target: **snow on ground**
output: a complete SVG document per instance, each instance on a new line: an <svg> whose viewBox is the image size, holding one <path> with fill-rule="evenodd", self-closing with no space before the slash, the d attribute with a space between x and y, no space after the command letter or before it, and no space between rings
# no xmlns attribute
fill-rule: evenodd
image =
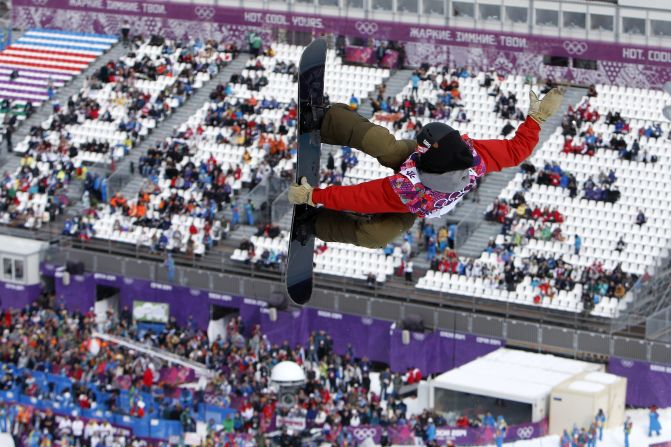
<svg viewBox="0 0 671 447"><path fill-rule="evenodd" d="M667 408L659 410L662 429L661 437L654 436L648 439L648 410L630 410L625 413L632 418L633 425L632 432L630 436L630 447L645 447L667 441L671 441L671 408ZM624 436L623 427L615 427L604 431L603 441L597 443L597 447L624 447ZM521 441L503 444L504 446L513 447L559 447L559 436L547 436L542 438L526 441Z"/></svg>

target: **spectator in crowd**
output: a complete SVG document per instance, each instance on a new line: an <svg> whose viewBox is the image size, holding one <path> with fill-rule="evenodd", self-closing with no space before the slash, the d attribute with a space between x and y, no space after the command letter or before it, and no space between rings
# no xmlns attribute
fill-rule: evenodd
<svg viewBox="0 0 671 447"><path fill-rule="evenodd" d="M120 28L123 46L126 48L129 46L130 42L130 23L128 19L124 19Z"/></svg>
<svg viewBox="0 0 671 447"><path fill-rule="evenodd" d="M630 447L629 444L629 437L631 433L633 425L633 423L630 416L627 416L625 421L624 424L624 447Z"/></svg>
<svg viewBox="0 0 671 447"><path fill-rule="evenodd" d="M412 87L411 94L414 99L418 99L419 95L418 94L418 90L421 80L418 72L414 71L411 76L411 83Z"/></svg>
<svg viewBox="0 0 671 447"><path fill-rule="evenodd" d="M502 416L498 416L495 434L495 439L497 447L502 447L507 431L508 427L506 422Z"/></svg>
<svg viewBox="0 0 671 447"><path fill-rule="evenodd" d="M244 208L247 224L251 226L254 225L254 206L250 199L248 199L244 206Z"/></svg>
<svg viewBox="0 0 671 447"><path fill-rule="evenodd" d="M655 405L650 407L649 416L649 424L648 437L652 437L653 433L656 433L657 437L661 435L661 428L662 430L661 424L659 420L659 414Z"/></svg>
<svg viewBox="0 0 671 447"><path fill-rule="evenodd" d="M251 54L255 57L257 57L261 54L262 48L263 43L261 37L255 32L251 32L248 38L249 50Z"/></svg>
<svg viewBox="0 0 671 447"><path fill-rule="evenodd" d="M636 220L636 225L640 226L644 225L647 221L647 219L645 215L642 210L639 209L637 213Z"/></svg>
<svg viewBox="0 0 671 447"><path fill-rule="evenodd" d="M621 252L625 249L627 244L626 243L624 240L624 236L620 236L620 237L617 242L615 248L616 251Z"/></svg>
<svg viewBox="0 0 671 447"><path fill-rule="evenodd" d="M580 236L577 234L575 234L574 237L574 254L579 256L581 248L582 244L582 240Z"/></svg>
<svg viewBox="0 0 671 447"><path fill-rule="evenodd" d="M359 107L359 100L353 92L348 102L348 104L351 109L355 111L357 111Z"/></svg>
<svg viewBox="0 0 671 447"><path fill-rule="evenodd" d="M412 261L408 261L404 263L404 270L405 280L406 284L412 284L414 283L412 275L413 271L413 263Z"/></svg>
<svg viewBox="0 0 671 447"><path fill-rule="evenodd" d="M506 137L512 132L516 129L515 128L511 123L510 121L507 121L501 131L501 136Z"/></svg>
<svg viewBox="0 0 671 447"><path fill-rule="evenodd" d="M597 87L593 84L590 84L588 88L587 96L591 98L592 97L597 97L598 95L596 88Z"/></svg>
<svg viewBox="0 0 671 447"><path fill-rule="evenodd" d="M602 442L603 436L603 429L605 425L606 421L606 416L603 410L604 409L600 409L595 417L595 421L597 425L598 429L598 440Z"/></svg>

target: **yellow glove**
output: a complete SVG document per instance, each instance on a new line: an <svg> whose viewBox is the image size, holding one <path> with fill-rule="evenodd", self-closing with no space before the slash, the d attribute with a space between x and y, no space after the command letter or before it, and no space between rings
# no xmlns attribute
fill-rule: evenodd
<svg viewBox="0 0 671 447"><path fill-rule="evenodd" d="M309 185L308 180L302 176L300 185L296 183L292 184L289 188L288 198L290 203L294 205L298 205L307 204L314 207L315 205L312 201L312 197L313 187Z"/></svg>
<svg viewBox="0 0 671 447"><path fill-rule="evenodd" d="M542 100L539 100L536 94L531 90L529 94L530 98L530 106L528 115L536 121L540 126L559 109L563 99L563 89L553 88L544 96Z"/></svg>

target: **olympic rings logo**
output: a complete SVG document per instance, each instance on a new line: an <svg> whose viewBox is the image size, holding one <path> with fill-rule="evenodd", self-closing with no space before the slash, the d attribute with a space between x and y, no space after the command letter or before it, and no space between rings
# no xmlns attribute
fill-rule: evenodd
<svg viewBox="0 0 671 447"><path fill-rule="evenodd" d="M196 6L194 10L195 13L197 17L203 20L209 20L213 18L215 14L215 10L213 7L203 6Z"/></svg>
<svg viewBox="0 0 671 447"><path fill-rule="evenodd" d="M369 438L374 438L377 434L377 430L374 428L355 428L352 432L353 437L360 441L362 441Z"/></svg>
<svg viewBox="0 0 671 447"><path fill-rule="evenodd" d="M378 29L378 27L377 23L373 22L361 21L356 21L355 26L356 30L363 34L370 35L374 34Z"/></svg>
<svg viewBox="0 0 671 447"><path fill-rule="evenodd" d="M32 0L32 3L36 5L42 6L47 4L49 0Z"/></svg>
<svg viewBox="0 0 671 447"><path fill-rule="evenodd" d="M518 428L516 432L518 437L521 439L528 439L532 437L534 433L534 428L531 426L527 427L524 427Z"/></svg>
<svg viewBox="0 0 671 447"><path fill-rule="evenodd" d="M576 41L564 41L563 46L566 51L570 54L574 55L580 55L586 52L589 46L584 42Z"/></svg>
<svg viewBox="0 0 671 447"><path fill-rule="evenodd" d="M622 360L621 363L622 366L628 368L632 368L634 365L633 361L626 360Z"/></svg>

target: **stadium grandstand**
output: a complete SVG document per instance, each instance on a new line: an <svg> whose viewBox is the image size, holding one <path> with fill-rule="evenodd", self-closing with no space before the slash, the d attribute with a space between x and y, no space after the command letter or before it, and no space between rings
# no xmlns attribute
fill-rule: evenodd
<svg viewBox="0 0 671 447"><path fill-rule="evenodd" d="M671 3L660 0L0 0L0 447L289 446L379 446L671 447ZM348 145L322 143L318 185L298 185L299 135L306 131L298 96L300 55L312 41L326 40L325 93L329 102L322 122L357 120L358 126L346 129ZM314 205L314 287L310 301L299 307L287 295L286 279L294 205ZM412 148L400 164L387 162L389 134ZM327 126L320 127L322 139L338 141ZM463 170L458 189L443 186ZM432 140L432 128L453 136Z"/></svg>

